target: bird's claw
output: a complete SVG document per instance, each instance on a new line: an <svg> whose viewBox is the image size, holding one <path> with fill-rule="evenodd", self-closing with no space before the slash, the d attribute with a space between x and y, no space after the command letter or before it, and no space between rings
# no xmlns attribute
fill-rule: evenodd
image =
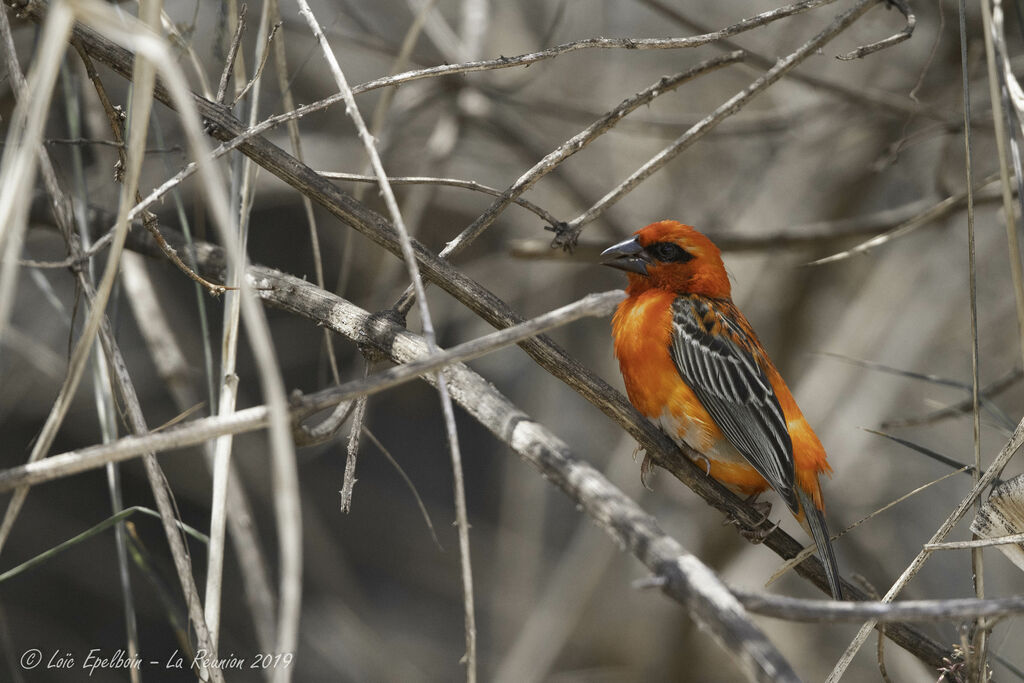
<svg viewBox="0 0 1024 683"><path fill-rule="evenodd" d="M760 544L781 525L781 520L765 525L770 522L769 518L772 508L772 503L768 501L757 501L758 493L746 498L745 502L753 507L762 518L756 523L754 528L748 528L737 518L731 514L724 520L723 524L737 526L740 534L749 542L753 544Z"/></svg>
<svg viewBox="0 0 1024 683"><path fill-rule="evenodd" d="M702 462L704 466L706 476L711 476L711 463L709 458L705 455L701 453L697 453L695 457L691 458L694 463Z"/></svg>
<svg viewBox="0 0 1024 683"><path fill-rule="evenodd" d="M641 464L640 473L642 485L648 490L654 491L653 489L648 483L648 478L654 470L656 466L654 462L645 451Z"/></svg>

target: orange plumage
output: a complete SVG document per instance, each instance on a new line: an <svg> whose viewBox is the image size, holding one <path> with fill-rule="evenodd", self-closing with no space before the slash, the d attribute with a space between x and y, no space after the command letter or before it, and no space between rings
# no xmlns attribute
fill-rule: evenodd
<svg viewBox="0 0 1024 683"><path fill-rule="evenodd" d="M760 343L747 320L731 301L731 285L718 249L704 234L675 221L660 221L637 231L635 237L605 250L606 264L628 272L627 299L619 306L613 319L614 346L629 397L634 406L675 440L687 444L704 456L699 462L709 475L739 494L752 495L771 487L777 491L815 540L834 596L841 597L838 573L825 522L819 474L831 472L823 446L803 416L787 386Z"/></svg>

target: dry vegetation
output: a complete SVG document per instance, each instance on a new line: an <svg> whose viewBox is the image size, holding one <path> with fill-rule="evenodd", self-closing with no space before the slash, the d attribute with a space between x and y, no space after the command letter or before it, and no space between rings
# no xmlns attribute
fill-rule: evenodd
<svg viewBox="0 0 1024 683"><path fill-rule="evenodd" d="M140 657L140 672L100 666L91 680L182 680L190 675L165 664L200 648L266 670L196 669L211 680L380 681L619 681L876 680L913 681L1023 678L1021 571L995 550L929 550L925 543L970 538L969 523L993 481L1020 473L1024 302L1017 251L1021 33L1020 8L982 0L961 11L955 2L805 1L783 7L754 2L402 0L251 4L5 0L0 26L5 149L0 170L0 486L6 506L1 539L0 611L0 680L79 680L89 650ZM823 574L814 558L766 583L808 541L779 505L782 527L754 546L721 522L727 512L739 530L757 527L759 514L710 480L624 402L607 319L620 294L578 299L623 286L622 274L596 267L596 251L663 217L694 224L724 246L736 296L828 449L836 474L825 488L834 532L885 508L836 542L850 592L863 600L897 592L896 606L822 603ZM642 487L636 443L660 466ZM923 450L982 467L958 473ZM863 625L868 617L887 620L883 637Z"/></svg>

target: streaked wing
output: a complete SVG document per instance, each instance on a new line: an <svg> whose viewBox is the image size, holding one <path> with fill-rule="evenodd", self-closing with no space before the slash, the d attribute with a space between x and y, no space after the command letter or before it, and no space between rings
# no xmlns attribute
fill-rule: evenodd
<svg viewBox="0 0 1024 683"><path fill-rule="evenodd" d="M798 507L794 487L793 447L781 406L767 377L750 350L754 347L750 337L741 326L707 300L697 296L679 296L673 303L673 331L670 353L677 370L729 441L786 501L794 513Z"/></svg>

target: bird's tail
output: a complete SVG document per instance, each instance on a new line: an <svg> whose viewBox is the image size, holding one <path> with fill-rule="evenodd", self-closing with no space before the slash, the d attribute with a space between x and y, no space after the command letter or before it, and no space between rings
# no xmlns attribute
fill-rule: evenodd
<svg viewBox="0 0 1024 683"><path fill-rule="evenodd" d="M795 487L799 501L804 513L804 522L814 540L833 598L837 600L843 600L841 581L837 562L830 538L830 534L822 511L816 507L810 496L798 486Z"/></svg>

